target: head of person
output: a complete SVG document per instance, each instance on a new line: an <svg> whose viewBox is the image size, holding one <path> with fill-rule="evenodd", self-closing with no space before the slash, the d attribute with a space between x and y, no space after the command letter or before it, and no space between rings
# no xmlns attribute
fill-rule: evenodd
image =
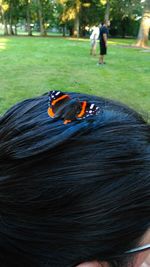
<svg viewBox="0 0 150 267"><path fill-rule="evenodd" d="M105 19L105 21L104 19L101 23L102 26L106 26L109 27L110 25L110 21Z"/></svg>
<svg viewBox="0 0 150 267"><path fill-rule="evenodd" d="M83 100L93 103L100 108L100 112L96 115L65 124L61 118L50 118L47 113L47 105L48 99L47 94L37 98L29 99L17 104L7 111L0 119L0 265L4 267L46 267L119 267L140 266L145 257L145 253L133 253L135 248L150 243L149 231L150 213L150 126L141 116L131 109L121 104L99 97L74 93L70 93L71 98Z"/></svg>

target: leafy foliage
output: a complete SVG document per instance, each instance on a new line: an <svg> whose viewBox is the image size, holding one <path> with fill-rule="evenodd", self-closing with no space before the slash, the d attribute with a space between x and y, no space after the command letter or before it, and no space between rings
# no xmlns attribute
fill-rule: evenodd
<svg viewBox="0 0 150 267"><path fill-rule="evenodd" d="M14 34L14 26L17 34L17 25L20 24L25 25L28 30L28 34L31 35L32 25L33 24L35 29L41 31L39 32L46 31L50 28L55 27L60 27L64 29L64 34L69 31L71 36L75 33L75 29L79 36L86 36L86 29L91 27L96 24L99 24L106 16L106 9L111 22L111 26L110 33L113 35L119 35L123 36L130 35L136 35L138 30L139 24L138 17L142 16L142 7L141 0L0 0L0 19L5 27L6 33L10 34ZM109 10L107 9L109 4Z"/></svg>

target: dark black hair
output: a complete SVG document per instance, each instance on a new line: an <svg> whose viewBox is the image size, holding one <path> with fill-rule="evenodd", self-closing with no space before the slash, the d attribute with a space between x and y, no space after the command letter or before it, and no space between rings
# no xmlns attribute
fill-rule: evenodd
<svg viewBox="0 0 150 267"><path fill-rule="evenodd" d="M48 95L26 100L17 104L9 110L0 118L0 265L4 267L72 267L80 263L93 260L106 261L113 266L124 266L128 259L125 251L137 246L146 231L149 227L150 217L150 127L139 114L124 105L105 99L93 96L71 93L72 97L93 102L103 111L89 119L84 119L80 121L74 121L65 125L61 119L51 119L47 113Z"/></svg>
<svg viewBox="0 0 150 267"><path fill-rule="evenodd" d="M100 24L103 26L105 23L106 25L106 20L103 20Z"/></svg>

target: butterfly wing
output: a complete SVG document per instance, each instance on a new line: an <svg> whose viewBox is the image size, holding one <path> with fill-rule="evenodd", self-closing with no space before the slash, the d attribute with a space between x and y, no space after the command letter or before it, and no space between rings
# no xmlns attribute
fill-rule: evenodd
<svg viewBox="0 0 150 267"><path fill-rule="evenodd" d="M66 94L61 92L62 91L56 91L54 90L49 92L49 100L48 115L53 118L58 116L60 109L62 109L70 99L69 95Z"/></svg>
<svg viewBox="0 0 150 267"><path fill-rule="evenodd" d="M96 115L100 112L100 108L93 103L89 103L86 101L84 101L80 104L82 104L82 108L79 114L77 114L77 118L80 119L84 119L94 115Z"/></svg>

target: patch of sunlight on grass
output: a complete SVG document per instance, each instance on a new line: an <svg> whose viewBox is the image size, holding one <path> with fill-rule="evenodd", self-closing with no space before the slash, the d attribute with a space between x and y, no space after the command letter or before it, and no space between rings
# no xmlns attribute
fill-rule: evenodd
<svg viewBox="0 0 150 267"><path fill-rule="evenodd" d="M0 40L0 51L3 50L5 50L7 45L8 39L2 38Z"/></svg>
<svg viewBox="0 0 150 267"><path fill-rule="evenodd" d="M75 41L81 41L85 42L89 41L89 38L80 38L70 37L65 38L68 40Z"/></svg>
<svg viewBox="0 0 150 267"><path fill-rule="evenodd" d="M133 44L137 41L136 40L132 39L116 39L118 38L110 39L112 38L108 39L108 43L110 44L117 45L128 45Z"/></svg>
<svg viewBox="0 0 150 267"><path fill-rule="evenodd" d="M113 41L109 41L108 40L109 44L115 44L117 43Z"/></svg>
<svg viewBox="0 0 150 267"><path fill-rule="evenodd" d="M70 41L76 41L89 42L90 40L90 38L80 38L70 37L65 38ZM109 44L117 44L116 41L109 41L108 39ZM99 43L99 40L96 41Z"/></svg>
<svg viewBox="0 0 150 267"><path fill-rule="evenodd" d="M108 44L113 45L131 45L135 43L136 41L136 39L121 39L113 38L115 39L108 38ZM90 38L79 38L67 37L66 39L70 41L76 41L89 42L90 40ZM99 42L99 40L96 41Z"/></svg>

